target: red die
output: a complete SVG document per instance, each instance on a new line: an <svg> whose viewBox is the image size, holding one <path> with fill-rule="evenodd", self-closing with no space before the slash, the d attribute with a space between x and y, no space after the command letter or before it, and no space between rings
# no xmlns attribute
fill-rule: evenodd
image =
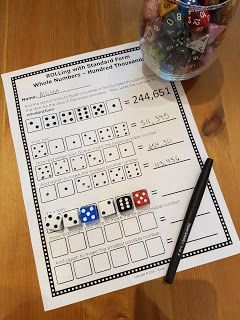
<svg viewBox="0 0 240 320"><path fill-rule="evenodd" d="M202 11L189 11L189 12L186 18L186 24L190 30L200 32L204 30L208 25L210 20L210 16L208 11L206 10Z"/></svg>
<svg viewBox="0 0 240 320"><path fill-rule="evenodd" d="M139 190L132 193L134 201L136 207L140 207L144 205L146 205L150 203L150 201L147 190L145 189L141 189L143 190Z"/></svg>

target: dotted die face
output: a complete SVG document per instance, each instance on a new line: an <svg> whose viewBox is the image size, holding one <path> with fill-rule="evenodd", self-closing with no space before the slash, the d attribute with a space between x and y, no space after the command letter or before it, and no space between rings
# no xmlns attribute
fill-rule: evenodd
<svg viewBox="0 0 240 320"><path fill-rule="evenodd" d="M146 205L150 203L150 201L147 190L145 189L141 189L143 190L139 190L132 193L134 201L134 203L136 207L140 207Z"/></svg>
<svg viewBox="0 0 240 320"><path fill-rule="evenodd" d="M80 210L80 218L82 223L87 223L99 220L99 215L98 210L96 205L86 205L88 206L81 207Z"/></svg>
<svg viewBox="0 0 240 320"><path fill-rule="evenodd" d="M125 195L127 196L122 196L117 198L116 201L118 209L118 210L120 213L128 211L133 209L133 204L132 199L130 195Z"/></svg>
<svg viewBox="0 0 240 320"><path fill-rule="evenodd" d="M45 225L47 229L51 231L56 231L64 229L62 223L63 219L61 214L48 214L46 218L45 219Z"/></svg>

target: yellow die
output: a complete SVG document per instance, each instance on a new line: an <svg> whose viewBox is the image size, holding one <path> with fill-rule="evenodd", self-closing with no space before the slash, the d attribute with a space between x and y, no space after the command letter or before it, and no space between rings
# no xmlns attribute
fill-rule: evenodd
<svg viewBox="0 0 240 320"><path fill-rule="evenodd" d="M174 3L168 0L161 0L160 3L160 16L162 17L176 9L177 9L177 5Z"/></svg>

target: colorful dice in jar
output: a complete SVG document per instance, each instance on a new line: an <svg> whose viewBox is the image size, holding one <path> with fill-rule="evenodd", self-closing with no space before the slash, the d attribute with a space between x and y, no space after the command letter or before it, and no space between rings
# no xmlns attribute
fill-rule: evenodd
<svg viewBox="0 0 240 320"><path fill-rule="evenodd" d="M144 3L141 36L140 45L143 55L145 63L160 77L167 80L182 80L191 78L199 74L211 65L217 56L217 49L222 43L228 26L231 20L235 0L145 0Z"/></svg>

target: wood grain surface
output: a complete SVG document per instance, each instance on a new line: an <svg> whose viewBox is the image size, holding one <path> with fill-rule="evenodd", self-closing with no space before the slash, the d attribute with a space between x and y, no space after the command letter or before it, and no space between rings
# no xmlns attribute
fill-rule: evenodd
<svg viewBox="0 0 240 320"><path fill-rule="evenodd" d="M48 312L43 311L40 293L22 196L2 85L0 83L0 320L32 319L36 320L49 319L108 320L112 319L121 320L131 319L138 320L240 320L240 255L179 273L173 286L165 285L162 279L157 280ZM136 40L138 36L142 1L134 0L0 0L0 74L9 71L81 53ZM214 168L237 230L240 232L240 121L240 43L239 39L240 11L239 5L235 10L235 17L217 61L201 76L183 83L196 121L204 143L210 156L215 160Z"/></svg>

